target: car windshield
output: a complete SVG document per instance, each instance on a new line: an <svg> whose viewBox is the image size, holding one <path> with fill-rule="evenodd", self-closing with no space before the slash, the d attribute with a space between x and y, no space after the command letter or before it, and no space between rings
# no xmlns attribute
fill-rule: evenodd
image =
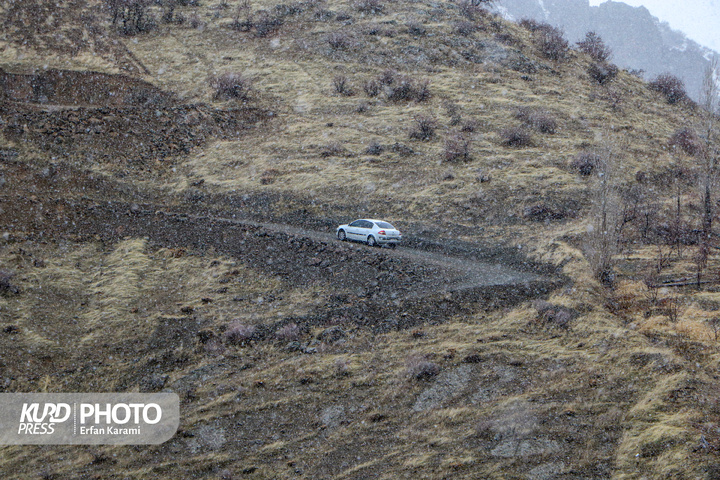
<svg viewBox="0 0 720 480"><path fill-rule="evenodd" d="M376 222L375 222L378 227L382 228L391 229L395 229L392 225L386 222L380 221Z"/></svg>

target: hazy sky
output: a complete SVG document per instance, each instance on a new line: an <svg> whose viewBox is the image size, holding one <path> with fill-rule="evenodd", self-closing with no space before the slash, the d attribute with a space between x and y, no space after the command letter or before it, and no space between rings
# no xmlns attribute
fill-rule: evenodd
<svg viewBox="0 0 720 480"><path fill-rule="evenodd" d="M682 31L693 40L716 51L720 52L720 0L622 0L623 3L634 6L645 6L653 16L667 22L673 29ZM590 0L590 5L599 5L607 0Z"/></svg>

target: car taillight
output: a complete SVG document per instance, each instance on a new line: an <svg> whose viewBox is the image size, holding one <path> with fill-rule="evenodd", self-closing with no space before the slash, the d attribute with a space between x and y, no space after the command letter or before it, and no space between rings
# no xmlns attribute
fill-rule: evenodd
<svg viewBox="0 0 720 480"><path fill-rule="evenodd" d="M386 235L386 234L385 230L381 230L377 233L380 235Z"/></svg>

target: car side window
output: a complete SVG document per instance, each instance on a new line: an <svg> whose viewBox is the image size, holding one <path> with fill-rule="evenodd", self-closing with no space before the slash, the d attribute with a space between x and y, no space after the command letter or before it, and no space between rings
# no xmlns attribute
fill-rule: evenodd
<svg viewBox="0 0 720 480"><path fill-rule="evenodd" d="M363 221L361 227L362 228L367 228L369 229L373 227L373 223L369 221Z"/></svg>
<svg viewBox="0 0 720 480"><path fill-rule="evenodd" d="M348 225L351 227L362 227L362 220L357 220Z"/></svg>

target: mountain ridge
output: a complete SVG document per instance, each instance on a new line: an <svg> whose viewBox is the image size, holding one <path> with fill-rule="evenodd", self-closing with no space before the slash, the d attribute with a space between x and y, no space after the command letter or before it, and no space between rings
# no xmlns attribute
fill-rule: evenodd
<svg viewBox="0 0 720 480"><path fill-rule="evenodd" d="M621 2L607 2L592 7L587 0L498 0L495 7L507 20L518 20L525 17L545 22L564 30L570 42L580 41L589 30L599 34L613 51L613 61L622 68L644 71L644 78L648 80L660 74L670 73L683 80L692 99L699 100L701 96L703 75L712 57L718 53L694 41L681 31L672 29L667 22L663 22L656 17L644 6L634 7Z"/></svg>

